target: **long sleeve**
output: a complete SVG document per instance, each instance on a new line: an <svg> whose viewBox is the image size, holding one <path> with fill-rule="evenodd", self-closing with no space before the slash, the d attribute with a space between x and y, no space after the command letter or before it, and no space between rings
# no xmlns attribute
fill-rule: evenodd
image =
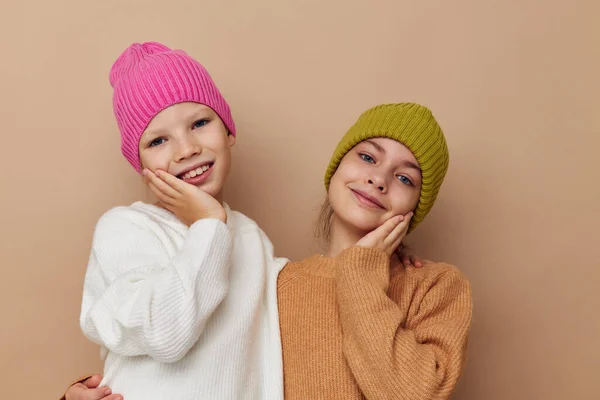
<svg viewBox="0 0 600 400"><path fill-rule="evenodd" d="M357 382L367 399L402 399L411 400L447 399L455 387L461 372L465 357L467 336L472 314L472 304L470 286L457 269L447 265L438 265L423 273L421 281L404 284L398 305L388 295L390 284L390 259L381 251L355 246L345 251L338 257L336 265L336 293L342 327L344 355Z"/></svg>
<svg viewBox="0 0 600 400"><path fill-rule="evenodd" d="M167 251L168 237L150 221L137 218L125 209L114 209L105 214L97 224L85 280L80 325L85 335L91 340L122 356L148 355L161 362L174 362L182 358L196 342L202 333L205 323L227 294L229 281L230 256L232 241L228 228L223 222L213 219L199 220L190 227L182 247L174 256Z"/></svg>

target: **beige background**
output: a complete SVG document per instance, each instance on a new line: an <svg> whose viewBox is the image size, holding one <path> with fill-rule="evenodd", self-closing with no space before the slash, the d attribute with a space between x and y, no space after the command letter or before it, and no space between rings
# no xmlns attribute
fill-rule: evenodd
<svg viewBox="0 0 600 400"><path fill-rule="evenodd" d="M598 1L527 0L387 1L334 0L176 1L122 1L40 0L32 2L3 2L0 14L0 126L2 131L0 227L2 275L0 289L0 377L3 399L53 399L77 375L101 369L97 348L81 335L78 324L81 289L95 220L111 206L129 203L148 194L119 153L119 141L111 109L111 91L107 77L112 62L131 41L157 40L188 51L206 65L231 104L240 131L227 198L231 205L256 219L275 242L279 254L297 259L313 253L311 227L323 194L321 178L333 146L362 110L381 102L416 101L431 106L445 130L451 151L451 168L436 209L409 241L420 256L456 263L471 279L476 300L468 366L457 392L456 399L597 399L600 364L600 280L598 230L600 223L600 171L596 160L600 141L600 37Z"/></svg>

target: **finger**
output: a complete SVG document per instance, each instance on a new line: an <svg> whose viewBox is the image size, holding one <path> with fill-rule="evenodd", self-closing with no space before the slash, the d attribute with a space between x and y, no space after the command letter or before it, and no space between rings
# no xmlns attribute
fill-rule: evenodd
<svg viewBox="0 0 600 400"><path fill-rule="evenodd" d="M403 220L405 216L399 215L393 217L389 219L376 229L372 233L377 237L384 239L390 235Z"/></svg>
<svg viewBox="0 0 600 400"><path fill-rule="evenodd" d="M159 189L154 183L150 182L148 182L148 186L157 198L159 202L165 205L173 205L177 200L177 199L169 196Z"/></svg>
<svg viewBox="0 0 600 400"><path fill-rule="evenodd" d="M394 243L399 240L401 241L405 234L408 229L409 223L410 225L411 215L407 215L404 219L399 222L391 231L387 237L388 241Z"/></svg>
<svg viewBox="0 0 600 400"><path fill-rule="evenodd" d="M394 227L394 228L386 238L384 241L385 244L390 247L392 251L395 251L401 243L407 232L410 222L413 213L409 213L399 224Z"/></svg>
<svg viewBox="0 0 600 400"><path fill-rule="evenodd" d="M114 400L120 395L113 395L111 389L107 387L103 387L95 388L91 389L82 383L79 383L72 386L67 392L65 398L68 400L104 400L109 399Z"/></svg>
<svg viewBox="0 0 600 400"><path fill-rule="evenodd" d="M403 255L401 261L403 265L408 266L412 265L412 263L410 257L407 255Z"/></svg>
<svg viewBox="0 0 600 400"><path fill-rule="evenodd" d="M161 176L157 175L158 171L155 173L149 170L145 170L145 175L147 178L149 183L151 183L162 192L168 196L174 198L180 197L180 191L164 180ZM174 178L178 181L180 179ZM169 173L165 175L170 175Z"/></svg>
<svg viewBox="0 0 600 400"><path fill-rule="evenodd" d="M374 243L381 243L385 245L385 240L404 217L400 215L391 218L386 221L381 225L374 230L367 234L359 243L367 243L367 247L369 247Z"/></svg>
<svg viewBox="0 0 600 400"><path fill-rule="evenodd" d="M100 384L102 377L101 375L95 374L97 375L93 375L81 383L83 384L88 388L97 388Z"/></svg>
<svg viewBox="0 0 600 400"><path fill-rule="evenodd" d="M113 394L108 396L107 396L101 399L102 400L123 400L123 396L119 394Z"/></svg>
<svg viewBox="0 0 600 400"><path fill-rule="evenodd" d="M192 185L187 183L171 174L161 170L157 170L156 175L163 181L175 190L180 193L185 193L191 187L195 187Z"/></svg>
<svg viewBox="0 0 600 400"><path fill-rule="evenodd" d="M417 268L419 268L423 266L423 265L419 257L415 256L411 256L412 260L412 265L413 265Z"/></svg>

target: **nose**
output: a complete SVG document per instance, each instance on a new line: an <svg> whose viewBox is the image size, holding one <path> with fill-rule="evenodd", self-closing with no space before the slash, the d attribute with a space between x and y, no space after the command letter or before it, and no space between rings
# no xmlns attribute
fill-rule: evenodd
<svg viewBox="0 0 600 400"><path fill-rule="evenodd" d="M373 186L382 193L385 193L387 189L386 188L386 184L384 179L377 175L374 174L367 178L367 182L368 184Z"/></svg>
<svg viewBox="0 0 600 400"><path fill-rule="evenodd" d="M178 146L177 151L175 155L175 160L178 162L188 159L194 156L199 155L202 151L202 147L198 142L194 141L188 136L185 137L178 140Z"/></svg>

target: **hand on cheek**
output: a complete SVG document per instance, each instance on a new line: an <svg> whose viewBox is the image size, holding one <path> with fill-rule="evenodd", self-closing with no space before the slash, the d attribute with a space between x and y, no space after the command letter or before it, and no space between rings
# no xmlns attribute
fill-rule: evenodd
<svg viewBox="0 0 600 400"><path fill-rule="evenodd" d="M158 170L154 172L148 169L144 169L143 174L148 185L163 207L172 212L184 223L189 226L200 219L213 218L226 222L226 213L221 203L205 192L194 185L189 184L178 178L164 171Z"/></svg>
<svg viewBox="0 0 600 400"><path fill-rule="evenodd" d="M396 250L401 243L408 230L413 214L411 210L405 217L401 215L390 218L377 228L360 239L356 244L360 246L379 249L391 256Z"/></svg>

